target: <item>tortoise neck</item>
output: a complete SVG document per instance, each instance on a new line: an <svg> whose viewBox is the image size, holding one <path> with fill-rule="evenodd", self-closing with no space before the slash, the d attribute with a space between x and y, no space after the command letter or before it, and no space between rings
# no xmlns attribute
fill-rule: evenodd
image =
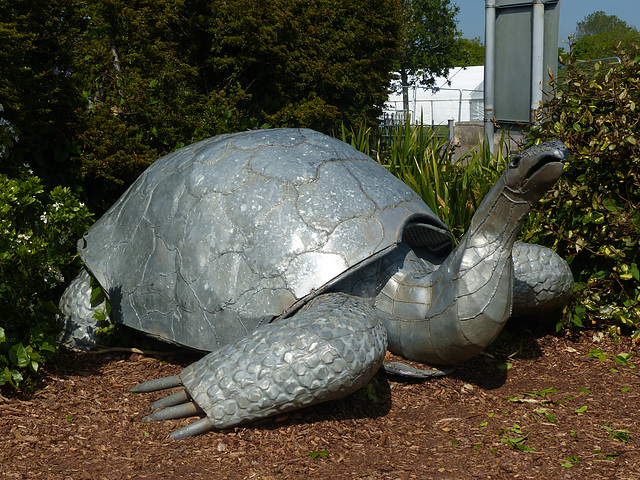
<svg viewBox="0 0 640 480"><path fill-rule="evenodd" d="M511 313L514 278L512 248L523 221L531 208L528 202L517 199L503 182L499 181L477 210L470 227L460 243L434 272L422 272L415 268L406 272L401 269L389 281L378 296L376 306L387 327L390 350L409 359L442 365L465 361L486 348L498 335Z"/></svg>

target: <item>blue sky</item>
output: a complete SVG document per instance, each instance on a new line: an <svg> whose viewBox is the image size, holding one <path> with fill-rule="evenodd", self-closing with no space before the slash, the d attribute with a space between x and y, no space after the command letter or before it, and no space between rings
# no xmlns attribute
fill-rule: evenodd
<svg viewBox="0 0 640 480"><path fill-rule="evenodd" d="M565 44L561 41L567 39L569 35L574 33L577 23L583 20L588 15L596 11L603 11L608 15L614 15L625 21L630 25L640 30L640 0L560 0L560 21L559 34L560 46ZM460 10L457 17L459 28L462 32L464 38L470 39L478 37L484 42L484 0L452 0L452 3L457 5Z"/></svg>

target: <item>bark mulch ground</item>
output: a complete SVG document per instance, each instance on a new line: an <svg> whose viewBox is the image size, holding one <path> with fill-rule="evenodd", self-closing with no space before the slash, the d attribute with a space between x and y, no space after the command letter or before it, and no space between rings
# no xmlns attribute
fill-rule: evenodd
<svg viewBox="0 0 640 480"><path fill-rule="evenodd" d="M161 358L128 353L99 354L64 352L47 367L39 386L31 395L0 394L0 479L269 479L627 479L640 480L640 380L636 369L615 362L616 355L638 352L628 339L616 344L608 339L595 344L587 333L574 340L520 332L501 346L458 367L452 375L428 381L408 381L378 373L368 394L362 393L249 426L178 441L167 439L166 434L195 419L140 423L148 405L162 394L130 394L129 389L141 381L176 374L194 358L189 354ZM600 358L589 358L589 352L600 348Z"/></svg>

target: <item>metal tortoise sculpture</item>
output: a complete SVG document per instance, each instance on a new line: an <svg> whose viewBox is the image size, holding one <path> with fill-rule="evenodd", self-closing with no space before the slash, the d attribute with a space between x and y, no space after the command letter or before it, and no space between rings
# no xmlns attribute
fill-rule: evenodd
<svg viewBox="0 0 640 480"><path fill-rule="evenodd" d="M151 405L151 409L163 408L146 417L146 421L200 415L204 418L170 434L176 439L218 428L226 428L301 407L343 397L363 387L379 369L387 350L411 360L449 366L470 358L492 343L511 314L562 307L572 293L572 278L567 264L549 249L514 242L524 220L532 207L560 176L568 153L564 145L556 141L538 145L515 156L476 212L468 232L456 247L448 229L414 192L377 163L345 143L308 129L273 129L218 136L181 149L154 162L79 242L79 252L88 269L109 296L114 320L162 339L210 353L175 376L143 383L131 391L145 392L180 386L185 388ZM84 271L69 287L61 300L69 341L91 340L92 313L90 275Z"/></svg>

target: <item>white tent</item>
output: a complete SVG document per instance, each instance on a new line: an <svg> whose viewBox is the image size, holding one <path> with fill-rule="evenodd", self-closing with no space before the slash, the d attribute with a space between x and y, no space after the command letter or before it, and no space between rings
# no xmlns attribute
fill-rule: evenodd
<svg viewBox="0 0 640 480"><path fill-rule="evenodd" d="M467 121L482 121L484 108L483 101L483 88L484 66L472 66L470 67L459 67L452 69L447 77L436 77L435 85L439 88L435 93L430 89L418 86L412 86L408 88L409 100L409 112L413 123L422 121L426 125L446 125L451 118L456 122ZM404 112L400 82L396 81L393 87L393 91L385 105L384 114L386 121L404 122Z"/></svg>

